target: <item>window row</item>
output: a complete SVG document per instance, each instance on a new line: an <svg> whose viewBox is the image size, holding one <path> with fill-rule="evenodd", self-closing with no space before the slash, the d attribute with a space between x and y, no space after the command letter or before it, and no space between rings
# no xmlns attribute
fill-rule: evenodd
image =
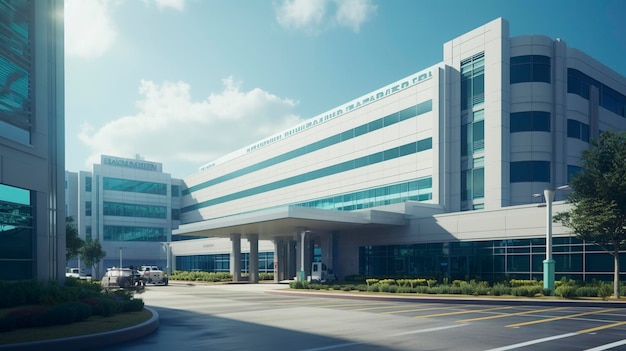
<svg viewBox="0 0 626 351"><path fill-rule="evenodd" d="M432 199L432 177L428 177L403 183L397 184L371 189L315 200L297 204L294 205L297 206L348 211L404 202L408 200L419 201L426 201Z"/></svg>
<svg viewBox="0 0 626 351"><path fill-rule="evenodd" d="M167 241L167 234L164 228L154 227L121 226L108 225L104 225L103 234L104 241L138 241L161 242Z"/></svg>
<svg viewBox="0 0 626 351"><path fill-rule="evenodd" d="M132 204L113 202L103 202L103 215L131 217L152 218L160 218L164 219L167 218L167 206L148 205Z"/></svg>
<svg viewBox="0 0 626 351"><path fill-rule="evenodd" d="M586 142L589 142L590 136L590 132L589 127L587 124L571 119L567 119L567 137L572 138L579 139Z"/></svg>
<svg viewBox="0 0 626 351"><path fill-rule="evenodd" d="M540 82L551 83L551 58L547 56L537 55L526 55L524 56L510 57L510 84L513 84L525 82Z"/></svg>
<svg viewBox="0 0 626 351"><path fill-rule="evenodd" d="M0 281L5 280L27 280L32 279L34 274L33 269L34 238L35 234L33 226L33 220L34 210L31 204L31 191L6 185L0 183Z"/></svg>
<svg viewBox="0 0 626 351"><path fill-rule="evenodd" d="M510 133L523 132L535 132L533 131L547 132L551 132L551 115L549 112L539 111L526 111L522 112L510 113Z"/></svg>
<svg viewBox="0 0 626 351"><path fill-rule="evenodd" d="M115 178L107 177L103 177L103 189L106 190L129 192L148 194L163 195L167 195L167 184L153 182L133 180Z"/></svg>
<svg viewBox="0 0 626 351"><path fill-rule="evenodd" d="M423 114L432 111L432 99L410 107L357 127L293 150L250 166L241 169L207 181L183 190L181 195L187 195L191 193L220 183L229 180L293 159L354 138L365 134Z"/></svg>
<svg viewBox="0 0 626 351"><path fill-rule="evenodd" d="M600 106L623 117L626 117L626 96L620 93L606 85L575 69L571 68L568 68L568 93L572 93L580 96L588 100L590 95L590 87L593 86L597 88L599 92L599 102Z"/></svg>
<svg viewBox="0 0 626 351"><path fill-rule="evenodd" d="M316 170L270 183L239 191L231 194L208 200L182 208L180 213L184 213L195 210L246 197L252 196L298 184L336 174L360 168L416 153L432 149L432 138L427 138L422 140L386 150Z"/></svg>
<svg viewBox="0 0 626 351"><path fill-rule="evenodd" d="M542 182L549 183L551 174L550 169L550 161L519 161L510 163L510 183L521 182Z"/></svg>
<svg viewBox="0 0 626 351"><path fill-rule="evenodd" d="M473 106L484 103L484 86L485 82L484 73L484 52L483 52L466 59L461 62L461 110L469 110Z"/></svg>
<svg viewBox="0 0 626 351"><path fill-rule="evenodd" d="M3 21L0 21L0 85L2 89L0 96L0 136L25 144L30 144L30 133L32 125L32 81L31 72L33 64L31 51L33 26L31 22L34 18L33 2L5 2L0 3Z"/></svg>
<svg viewBox="0 0 626 351"><path fill-rule="evenodd" d="M225 272L230 272L230 254L208 254L205 255L176 256L176 270L181 271ZM263 273L274 272L274 252L258 252L258 272ZM241 273L249 273L249 269L250 253L241 253Z"/></svg>

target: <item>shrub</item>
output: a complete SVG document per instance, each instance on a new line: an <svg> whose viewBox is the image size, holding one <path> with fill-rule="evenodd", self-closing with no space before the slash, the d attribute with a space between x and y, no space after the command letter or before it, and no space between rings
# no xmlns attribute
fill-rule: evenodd
<svg viewBox="0 0 626 351"><path fill-rule="evenodd" d="M495 283L491 289L491 293L494 297L495 296L511 295L511 288L501 283Z"/></svg>
<svg viewBox="0 0 626 351"><path fill-rule="evenodd" d="M598 287L596 286L585 286L583 287L578 287L575 292L575 295L579 297L594 297L598 296Z"/></svg>
<svg viewBox="0 0 626 351"><path fill-rule="evenodd" d="M427 280L423 278L419 279L411 279L410 282L412 288L416 287L417 286L428 286Z"/></svg>
<svg viewBox="0 0 626 351"><path fill-rule="evenodd" d="M367 279L365 281L368 286L370 286L374 284L378 283L379 279L371 278Z"/></svg>
<svg viewBox="0 0 626 351"><path fill-rule="evenodd" d="M511 288L512 287L531 286L539 285L539 282L535 279L530 280L514 279L509 280Z"/></svg>
<svg viewBox="0 0 626 351"><path fill-rule="evenodd" d="M555 288L555 295L558 296L565 298L571 298L576 296L576 293L577 287L573 285L565 284L563 284Z"/></svg>
<svg viewBox="0 0 626 351"><path fill-rule="evenodd" d="M368 284L367 287L367 291L370 292L378 292L379 290L379 285L378 283L374 283L372 284Z"/></svg>
<svg viewBox="0 0 626 351"><path fill-rule="evenodd" d="M613 288L612 284L601 282L599 286L598 287L598 295L596 295L602 298L602 299L606 301L613 293Z"/></svg>
<svg viewBox="0 0 626 351"><path fill-rule="evenodd" d="M411 285L411 284L409 279L398 279L397 281L396 279L396 284L401 287L406 287Z"/></svg>
<svg viewBox="0 0 626 351"><path fill-rule="evenodd" d="M48 308L38 306L33 307L23 308L9 312L4 318L11 320L15 328L30 328L43 326L45 325L44 318Z"/></svg>
<svg viewBox="0 0 626 351"><path fill-rule="evenodd" d="M427 282L428 287L432 288L433 287L436 285L437 285L437 280L433 279L428 279Z"/></svg>
<svg viewBox="0 0 626 351"><path fill-rule="evenodd" d="M396 284L396 283L395 279L383 279L379 281L380 284L387 285L391 285Z"/></svg>
<svg viewBox="0 0 626 351"><path fill-rule="evenodd" d="M128 301L124 301L122 304L122 311L125 312L137 312L142 311L144 307L144 303L142 299L133 299Z"/></svg>
<svg viewBox="0 0 626 351"><path fill-rule="evenodd" d="M47 310L47 311L43 317L44 325L50 325L69 324L85 320L91 316L91 309L88 305L78 302L68 302L58 305L56 305Z"/></svg>
<svg viewBox="0 0 626 351"><path fill-rule="evenodd" d="M360 284L356 286L355 289L361 292L369 291L368 290L368 286L365 284Z"/></svg>

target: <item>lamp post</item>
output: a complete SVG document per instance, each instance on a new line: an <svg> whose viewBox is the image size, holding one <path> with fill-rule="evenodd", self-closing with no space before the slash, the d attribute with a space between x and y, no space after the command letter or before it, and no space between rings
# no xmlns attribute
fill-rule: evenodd
<svg viewBox="0 0 626 351"><path fill-rule="evenodd" d="M552 206L556 190L568 190L570 189L569 185L564 185L553 189L554 188L545 189L543 195L546 202L546 258L543 262L543 275L544 289L548 289L553 293L555 286L555 262L552 256L552 225L553 219ZM542 196L539 194L532 194L536 197Z"/></svg>
<svg viewBox="0 0 626 351"><path fill-rule="evenodd" d="M120 252L119 259L119 268L122 268L122 260L123 262L122 256L123 252L123 248L121 245L119 248Z"/></svg>

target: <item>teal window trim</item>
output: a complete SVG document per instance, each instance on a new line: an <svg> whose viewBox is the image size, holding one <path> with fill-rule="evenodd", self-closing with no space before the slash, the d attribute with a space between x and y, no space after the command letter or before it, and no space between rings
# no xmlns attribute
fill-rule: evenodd
<svg viewBox="0 0 626 351"><path fill-rule="evenodd" d="M351 139L378 129L390 126L401 121L421 115L432 111L432 99L391 114L374 121L359 126L299 148L235 171L215 178L182 190L182 195L188 195L192 193L226 181L264 169L278 164L322 149Z"/></svg>
<svg viewBox="0 0 626 351"><path fill-rule="evenodd" d="M156 218L163 219L167 218L167 207L165 206L149 205L133 204L114 202L103 202L103 214L113 216L133 217L148 218Z"/></svg>
<svg viewBox="0 0 626 351"><path fill-rule="evenodd" d="M432 148L432 138L427 138L422 140L361 157L356 159L347 161L309 172L262 185L219 197L181 208L181 213L184 213L234 200L267 192L281 188L298 184L311 180L317 179L351 170L386 161L410 154L427 150ZM411 152L404 154L400 154L403 149L410 149ZM412 199L418 200L418 193ZM386 153L389 158L385 159ZM397 151L391 151L397 148Z"/></svg>
<svg viewBox="0 0 626 351"><path fill-rule="evenodd" d="M167 184L163 183L152 182L136 180L132 180L108 177L103 177L103 189L105 190L140 193L145 194L163 195L167 195Z"/></svg>

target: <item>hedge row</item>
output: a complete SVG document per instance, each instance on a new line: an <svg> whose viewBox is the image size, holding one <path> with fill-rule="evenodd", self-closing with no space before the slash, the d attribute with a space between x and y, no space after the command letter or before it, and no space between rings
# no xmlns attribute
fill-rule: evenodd
<svg viewBox="0 0 626 351"><path fill-rule="evenodd" d="M200 271L196 272L182 271L177 271L172 272L169 276L169 280L195 281L214 282L225 282L232 281L232 274L225 272L206 272ZM274 273L259 273L259 280L274 280ZM244 278L248 276L248 274L241 274Z"/></svg>
<svg viewBox="0 0 626 351"><path fill-rule="evenodd" d="M132 292L122 290L110 292L102 289L99 283L67 278L65 286L60 286L54 282L43 283L39 282L0 282L0 308L16 307L23 306L6 313L0 320L0 332L5 332L20 328L28 328L67 324L83 321L92 316L101 316L105 317L124 312L133 312L143 310L144 304L141 299L135 299Z"/></svg>
<svg viewBox="0 0 626 351"><path fill-rule="evenodd" d="M428 279L383 279L369 278L364 280L366 284L354 284L350 282L342 282L324 283L295 281L290 283L290 287L294 289L303 289L370 292L431 294L451 294L466 295L517 296L530 297L554 295L565 298L588 297L599 297L606 299L612 295L613 289L612 284L603 282L596 282L585 284L564 278L556 282L554 292L543 288L542 282L535 280L512 280L491 285L487 282L473 280L469 282L458 280L450 282L444 279L441 283L436 280Z"/></svg>

